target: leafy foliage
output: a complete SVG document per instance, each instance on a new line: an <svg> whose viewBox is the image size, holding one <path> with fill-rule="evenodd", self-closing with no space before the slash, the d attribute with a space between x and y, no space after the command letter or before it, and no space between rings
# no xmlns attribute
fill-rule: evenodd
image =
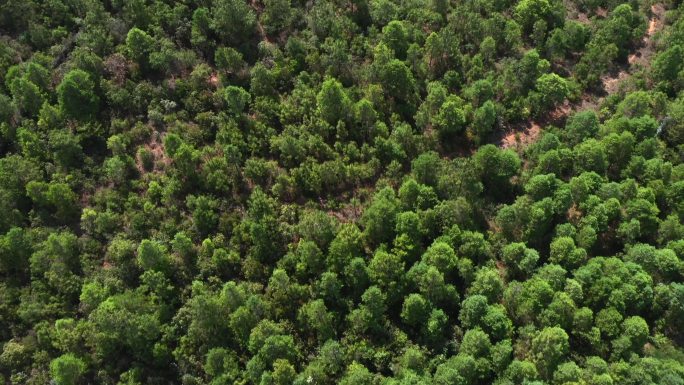
<svg viewBox="0 0 684 385"><path fill-rule="evenodd" d="M236 384L473 385L684 384L684 331L684 165L684 18L678 2L539 0L502 1L388 0L314 1L11 0L0 2L0 367L1 384L114 385L157 384L211 385Z"/></svg>

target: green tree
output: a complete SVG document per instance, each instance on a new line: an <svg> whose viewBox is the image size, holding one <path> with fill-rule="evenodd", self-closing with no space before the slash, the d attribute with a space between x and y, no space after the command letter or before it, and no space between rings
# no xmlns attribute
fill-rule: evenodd
<svg viewBox="0 0 684 385"><path fill-rule="evenodd" d="M411 162L411 169L416 178L419 183L431 186L435 186L437 182L441 160L438 154L435 151L432 151L421 154ZM401 189L400 194L401 196Z"/></svg>
<svg viewBox="0 0 684 385"><path fill-rule="evenodd" d="M575 113L566 121L564 135L568 138L570 143L574 144L578 144L585 140L594 137L597 133L599 129L599 122L598 117L594 111L587 110Z"/></svg>
<svg viewBox="0 0 684 385"><path fill-rule="evenodd" d="M401 21L393 20L383 27L382 32L382 40L389 48L393 50L398 59L405 59L409 43L406 29Z"/></svg>
<svg viewBox="0 0 684 385"><path fill-rule="evenodd" d="M496 195L496 192L503 193L510 188L510 178L518 172L521 166L521 162L517 154L510 150L501 150L492 145L486 145L479 148L473 157L474 165L486 189Z"/></svg>
<svg viewBox="0 0 684 385"><path fill-rule="evenodd" d="M263 345L247 363L246 370L251 382L258 383L262 377L263 373L267 371L272 372L275 368L276 363L281 360L285 360L289 362L295 362L299 353L292 336L279 334L269 336L263 341Z"/></svg>
<svg viewBox="0 0 684 385"><path fill-rule="evenodd" d="M502 259L507 265L507 272L513 276L524 275L528 275L532 273L537 266L540 257L538 251L526 247L525 243L511 243L502 248Z"/></svg>
<svg viewBox="0 0 684 385"><path fill-rule="evenodd" d="M303 239L314 241L321 249L327 249L336 234L338 223L336 219L325 212L316 210L304 212L297 227Z"/></svg>
<svg viewBox="0 0 684 385"><path fill-rule="evenodd" d="M431 307L428 301L423 298L420 294L413 293L405 298L402 306L401 317L404 322L409 325L414 327L422 325L427 319L430 313Z"/></svg>
<svg viewBox="0 0 684 385"><path fill-rule="evenodd" d="M551 327L542 329L532 340L531 352L538 369L541 375L546 378L550 378L560 363L562 363L569 351L569 338L567 334L562 328L556 327Z"/></svg>
<svg viewBox="0 0 684 385"><path fill-rule="evenodd" d="M488 302L485 296L476 294L467 297L462 303L459 318L464 328L471 329L479 325L486 314L488 306Z"/></svg>
<svg viewBox="0 0 684 385"><path fill-rule="evenodd" d="M462 102L457 98L447 98L440 108L435 120L435 122L439 129L439 132L443 140L451 139L463 132L466 126L466 114L463 108Z"/></svg>
<svg viewBox="0 0 684 385"><path fill-rule="evenodd" d="M218 223L218 215L216 211L219 205L218 201L210 197L202 195L200 196L191 196L193 195L187 197L187 207L192 210L192 215L193 223L197 231L203 238L214 231Z"/></svg>
<svg viewBox="0 0 684 385"><path fill-rule="evenodd" d="M622 324L622 335L612 342L613 348L613 354L616 356L622 356L629 357L629 353L641 354L649 336L649 327L645 320L638 316L633 316L625 319Z"/></svg>
<svg viewBox="0 0 684 385"><path fill-rule="evenodd" d="M578 267L584 262L587 257L587 253L584 249L576 247L573 239L569 237L561 237L554 239L550 246L550 256L549 261L560 265L566 268L571 269Z"/></svg>
<svg viewBox="0 0 684 385"><path fill-rule="evenodd" d="M93 325L92 341L97 357L102 360L109 360L117 358L119 353L123 348L130 353L132 357L143 362L151 362L154 345L161 333L161 325L158 315L158 307L153 303L152 299L139 291L135 292L131 291L109 297L103 302L88 316Z"/></svg>
<svg viewBox="0 0 684 385"><path fill-rule="evenodd" d="M535 88L538 93L538 98L542 108L550 108L564 101L570 94L571 90L567 80L554 73L544 74L537 79Z"/></svg>
<svg viewBox="0 0 684 385"><path fill-rule="evenodd" d="M373 244L378 244L389 241L394 237L394 232L396 225L396 216L399 211L399 203L393 189L386 187L375 194L371 204L364 212L360 222L365 226L363 234L366 240Z"/></svg>
<svg viewBox="0 0 684 385"><path fill-rule="evenodd" d="M339 272L343 271L345 267L349 266L352 260L363 255L362 242L362 233L356 225L352 224L343 224L340 228L334 239L330 243L328 254L326 259L328 268L334 271Z"/></svg>
<svg viewBox="0 0 684 385"><path fill-rule="evenodd" d="M232 86L227 86L223 91L223 98L230 113L236 116L238 116L244 111L245 107L249 104L251 97L249 93L240 87Z"/></svg>
<svg viewBox="0 0 684 385"><path fill-rule="evenodd" d="M216 49L214 55L215 61L218 68L231 74L238 74L246 65L243 59L243 54L233 48L229 47L220 47Z"/></svg>
<svg viewBox="0 0 684 385"><path fill-rule="evenodd" d="M13 227L0 237L0 267L4 273L13 275L18 278L25 273L32 250L33 246L31 240L30 235L25 229L18 227Z"/></svg>
<svg viewBox="0 0 684 385"><path fill-rule="evenodd" d="M143 240L140 244L137 250L137 259L138 263L143 270L152 270L164 272L168 271L170 264L167 254L166 248L158 242L153 240Z"/></svg>
<svg viewBox="0 0 684 385"><path fill-rule="evenodd" d="M78 213L77 199L77 195L67 184L56 182L47 183L43 182L32 181L26 184L26 194L34 203L38 208L44 208L51 212L55 219L62 223L67 223L76 218Z"/></svg>
<svg viewBox="0 0 684 385"><path fill-rule="evenodd" d="M349 119L351 111L351 101L342 87L341 83L335 79L329 78L324 81L316 98L319 115L329 124L335 126L339 120L346 121Z"/></svg>
<svg viewBox="0 0 684 385"><path fill-rule="evenodd" d="M515 7L515 16L518 21L527 32L531 32L534 24L539 21L545 21L549 23L554 23L549 25L549 29L552 29L558 19L557 10L553 8L558 6L557 5L548 0L520 0ZM562 15L560 19L562 20Z"/></svg>
<svg viewBox="0 0 684 385"><path fill-rule="evenodd" d="M289 0L264 0L264 10L260 15L260 20L267 33L274 34L288 26L290 23L292 12Z"/></svg>
<svg viewBox="0 0 684 385"><path fill-rule="evenodd" d="M298 319L303 325L303 329L312 331L315 336L320 343L324 342L329 339L334 337L335 331L335 326L333 322L333 313L329 312L323 300L318 299L310 302L301 307L298 313Z"/></svg>
<svg viewBox="0 0 684 385"><path fill-rule="evenodd" d="M67 117L82 120L89 120L95 117L99 110L100 99L95 92L95 85L89 74L84 71L76 69L71 71L65 75L62 81L57 88L58 99L62 113Z"/></svg>
<svg viewBox="0 0 684 385"><path fill-rule="evenodd" d="M346 371L339 383L341 385L372 385L374 382L374 377L372 373L364 366L360 363L354 362L348 366Z"/></svg>
<svg viewBox="0 0 684 385"><path fill-rule="evenodd" d="M30 117L35 116L38 114L44 102L45 98L39 87L30 80L24 77L15 78L15 79L8 85L13 98L15 106L23 113Z"/></svg>
<svg viewBox="0 0 684 385"><path fill-rule="evenodd" d="M498 302L499 299L503 292L504 283L500 276L498 271L494 269L483 268L476 273L474 281L470 288L470 293L475 294L483 295L487 298L489 302L494 303Z"/></svg>
<svg viewBox="0 0 684 385"><path fill-rule="evenodd" d="M472 126L475 137L476 143L481 143L485 141L496 125L498 113L495 104L491 100L487 100L480 107L476 109L474 113Z"/></svg>
<svg viewBox="0 0 684 385"><path fill-rule="evenodd" d="M459 351L460 354L466 354L477 358L489 356L492 345L489 336L477 327L476 329L467 330L463 336Z"/></svg>
<svg viewBox="0 0 684 385"><path fill-rule="evenodd" d="M67 353L53 360L50 364L50 373L56 384L61 385L76 385L81 377L86 372L86 364L80 359L71 353Z"/></svg>
<svg viewBox="0 0 684 385"><path fill-rule="evenodd" d="M155 43L154 38L141 29L134 27L128 31L126 38L126 46L128 53L132 59L136 60L144 71L149 65L149 56L153 49Z"/></svg>
<svg viewBox="0 0 684 385"><path fill-rule="evenodd" d="M393 304L400 299L403 283L404 267L404 263L397 255L380 250L377 250L368 266L368 273L372 283L376 285L386 294L387 298L388 304Z"/></svg>
<svg viewBox="0 0 684 385"><path fill-rule="evenodd" d="M209 10L203 7L200 7L195 10L192 15L192 19L191 36L190 40L192 45L206 52L212 45L210 41L211 33L210 27L211 17Z"/></svg>
<svg viewBox="0 0 684 385"><path fill-rule="evenodd" d="M239 374L239 370L237 360L235 353L223 348L212 348L207 354L204 366L204 370L212 379L211 385L217 385L222 383L222 382L234 380Z"/></svg>
<svg viewBox="0 0 684 385"><path fill-rule="evenodd" d="M359 333L365 333L369 331L376 333L380 333L383 329L384 325L384 318L387 308L387 297L378 286L371 286L361 295L361 305L356 309L350 312L347 318L350 325L353 330Z"/></svg>
<svg viewBox="0 0 684 385"><path fill-rule="evenodd" d="M674 45L657 55L653 62L652 76L658 81L659 81L662 88L669 92L680 89L682 85L680 82L680 73L682 69L682 62L677 58L681 58L684 54L684 50L681 45Z"/></svg>
<svg viewBox="0 0 684 385"><path fill-rule="evenodd" d="M598 141L592 138L581 143L574 148L573 153L575 160L575 168L578 173L584 171L592 171L597 173L600 175L604 175L608 167L606 154L604 146Z"/></svg>
<svg viewBox="0 0 684 385"><path fill-rule="evenodd" d="M414 102L416 89L416 81L409 68L401 61L397 59L393 59L388 62L379 68L379 79L383 87L390 97L397 99L397 101L411 104Z"/></svg>
<svg viewBox="0 0 684 385"><path fill-rule="evenodd" d="M212 3L211 13L213 17L211 21L211 27L215 34L228 46L238 46L243 43L245 43L247 38L253 33L256 25L256 17L253 11L246 2L239 0L214 0Z"/></svg>

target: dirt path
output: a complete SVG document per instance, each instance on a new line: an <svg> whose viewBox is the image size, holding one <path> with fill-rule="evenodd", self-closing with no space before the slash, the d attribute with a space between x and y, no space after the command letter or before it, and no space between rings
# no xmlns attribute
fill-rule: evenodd
<svg viewBox="0 0 684 385"><path fill-rule="evenodd" d="M628 61L631 66L639 65L643 66L647 66L650 64L650 60L654 53L655 44L653 39L657 32L661 31L664 26L664 20L665 9L662 4L656 4L651 6L651 13L653 15L649 21L649 25L645 35L643 38L643 45L637 52L629 56Z"/></svg>
<svg viewBox="0 0 684 385"><path fill-rule="evenodd" d="M259 15L263 12L263 6L257 2L259 0L250 0L250 5L257 15L256 20L256 25L259 36L261 40L270 43L272 43L259 19Z"/></svg>
<svg viewBox="0 0 684 385"><path fill-rule="evenodd" d="M597 109L606 96L619 92L622 86L632 75L635 70L649 66L655 50L654 36L663 29L665 9L662 4L653 4L651 8L651 16L647 30L642 40L642 44L639 49L628 57L628 67L615 73L606 75L602 78L603 88L606 95L598 98L588 93L583 94L580 102L571 105L567 102L549 113L543 121L533 120L525 125L511 128L500 140L499 147L520 149L534 142L539 136L545 123L563 122L572 112L590 109Z"/></svg>
<svg viewBox="0 0 684 385"><path fill-rule="evenodd" d="M603 87L607 95L610 95L620 91L620 88L624 81L628 80L634 71L643 68L650 66L651 60L655 51L655 46L654 37L664 26L664 20L665 9L662 4L656 4L651 6L651 10L652 16L649 21L649 25L643 38L641 47L635 52L628 56L628 68L620 70L615 74L610 74L602 78Z"/></svg>

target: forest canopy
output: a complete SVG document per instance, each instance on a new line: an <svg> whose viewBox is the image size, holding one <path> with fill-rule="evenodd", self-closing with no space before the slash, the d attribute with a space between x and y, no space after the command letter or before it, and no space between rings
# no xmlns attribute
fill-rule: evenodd
<svg viewBox="0 0 684 385"><path fill-rule="evenodd" d="M684 51L684 9L676 0L323 0L0 0L0 383L38 385L312 385L684 385Z"/></svg>

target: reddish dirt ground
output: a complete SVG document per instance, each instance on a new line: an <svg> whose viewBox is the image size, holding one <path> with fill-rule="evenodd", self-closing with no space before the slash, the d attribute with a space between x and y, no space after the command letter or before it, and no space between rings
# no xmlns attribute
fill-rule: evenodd
<svg viewBox="0 0 684 385"><path fill-rule="evenodd" d="M664 20L665 9L662 4L656 4L651 6L652 17L649 21L649 25L645 34L642 40L643 44L637 52L629 56L629 62L630 66L636 65L647 66L650 62L651 57L654 53L654 38L657 33L662 30L664 23L663 18Z"/></svg>
<svg viewBox="0 0 684 385"><path fill-rule="evenodd" d="M158 131L154 131L150 140L147 144L143 145L147 150L151 152L154 158L155 169L157 168L157 164L161 161L165 166L169 166L171 163L171 159L167 157L164 148L162 140L161 135ZM136 167L141 175L148 173L143 167L140 159L136 157ZM158 171L160 170L152 170L152 172Z"/></svg>
<svg viewBox="0 0 684 385"><path fill-rule="evenodd" d="M258 34L262 41L267 41L265 42L271 43L271 41L267 34L266 34L265 30L258 17L257 18L256 23ZM257 15L260 15L263 10L263 5L259 4L257 0L250 0L250 6L253 8Z"/></svg>
<svg viewBox="0 0 684 385"><path fill-rule="evenodd" d="M212 73L210 77L209 78L209 84L214 87L218 87L220 83L218 75L216 73Z"/></svg>
<svg viewBox="0 0 684 385"><path fill-rule="evenodd" d="M532 121L525 129L521 131L517 130L512 130L503 137L501 141L501 148L513 148L522 147L526 146L535 141L538 137L541 131L541 127L537 122Z"/></svg>

